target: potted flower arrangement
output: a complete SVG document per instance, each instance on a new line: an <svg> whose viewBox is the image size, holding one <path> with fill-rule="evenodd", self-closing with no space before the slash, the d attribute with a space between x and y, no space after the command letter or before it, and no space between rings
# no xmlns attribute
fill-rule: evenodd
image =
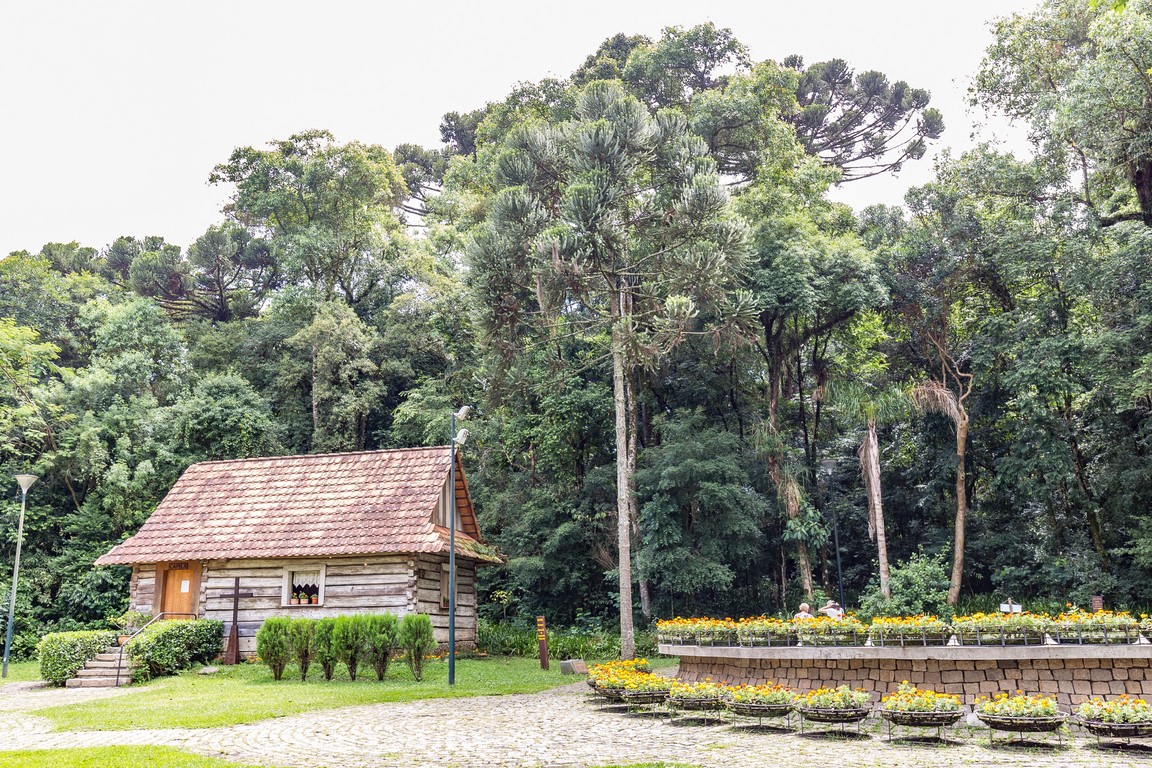
<svg viewBox="0 0 1152 768"><path fill-rule="evenodd" d="M821 616L815 618L795 619L791 620L801 645L840 646L854 646L863 645L867 637L867 630L859 620L852 616L836 619Z"/></svg>
<svg viewBox="0 0 1152 768"><path fill-rule="evenodd" d="M796 629L792 623L776 618L761 616L752 618L742 618L737 623L736 633L738 643L742 646L779 646L795 645L798 639Z"/></svg>
<svg viewBox="0 0 1152 768"><path fill-rule="evenodd" d="M677 681L670 687L668 697L669 702L678 709L704 711L722 709L724 704L726 686L707 679L694 683Z"/></svg>
<svg viewBox="0 0 1152 768"><path fill-rule="evenodd" d="M796 703L796 709L805 719L827 723L844 723L857 722L865 718L869 712L870 693L859 689L853 689L846 685L835 688L820 688L799 696Z"/></svg>
<svg viewBox="0 0 1152 768"><path fill-rule="evenodd" d="M778 684L764 684L760 685L741 685L728 688L724 693L724 698L727 709L738 715L753 717L783 717L791 712L797 699L797 694L794 690Z"/></svg>
<svg viewBox="0 0 1152 768"><path fill-rule="evenodd" d="M676 683L675 679L646 672L631 672L624 677L623 700L630 704L654 704L664 702L668 697L669 691Z"/></svg>
<svg viewBox="0 0 1152 768"><path fill-rule="evenodd" d="M881 717L895 725L915 727L943 727L956 723L962 715L962 704L959 696L928 690L918 689L905 680L900 685L896 693L885 696L881 699Z"/></svg>
<svg viewBox="0 0 1152 768"><path fill-rule="evenodd" d="M1038 645L1046 642L1046 633L1053 623L1046 614L1020 613L976 613L971 615L956 617L951 624L959 643L963 645Z"/></svg>
<svg viewBox="0 0 1152 768"><path fill-rule="evenodd" d="M631 677L641 674L648 674L650 670L647 659L637 659L616 661L594 666L590 669L588 683L599 695L612 701L622 701L624 697L625 686Z"/></svg>
<svg viewBox="0 0 1152 768"><path fill-rule="evenodd" d="M735 645L737 623L731 619L689 618L677 617L669 620L657 621L657 630L660 642L691 645Z"/></svg>
<svg viewBox="0 0 1152 768"><path fill-rule="evenodd" d="M1127 738L1152 736L1152 707L1145 700L1124 694L1114 699L1104 700L1097 698L1082 703L1077 710L1077 716L1086 729L1095 735L1112 737Z"/></svg>
<svg viewBox="0 0 1152 768"><path fill-rule="evenodd" d="M874 617L868 631L868 640L874 646L899 645L946 645L952 636L952 627L937 617L928 614L908 617Z"/></svg>
<svg viewBox="0 0 1152 768"><path fill-rule="evenodd" d="M1049 633L1058 643L1081 644L1123 644L1139 642L1140 637L1140 628L1136 619L1126 612L1098 611L1093 613L1084 611L1070 605L1068 610L1055 617Z"/></svg>
<svg viewBox="0 0 1152 768"><path fill-rule="evenodd" d="M1016 695L1011 696L1007 693L1000 693L990 698L984 697L977 699L973 711L983 723L993 730L1024 732L1047 732L1056 730L1064 723L1069 715L1059 711L1055 697L1025 694L1021 691L1017 691Z"/></svg>

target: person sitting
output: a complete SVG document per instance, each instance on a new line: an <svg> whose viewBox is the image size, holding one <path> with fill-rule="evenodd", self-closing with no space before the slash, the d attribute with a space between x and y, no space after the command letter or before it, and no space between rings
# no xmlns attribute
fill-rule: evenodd
<svg viewBox="0 0 1152 768"><path fill-rule="evenodd" d="M810 605L807 603L801 603L798 612L794 615L794 619L811 619L816 617L810 612Z"/></svg>
<svg viewBox="0 0 1152 768"><path fill-rule="evenodd" d="M823 614L829 618L829 619L838 620L843 618L845 614L840 605L833 600L828 600L826 605L818 610L818 612Z"/></svg>

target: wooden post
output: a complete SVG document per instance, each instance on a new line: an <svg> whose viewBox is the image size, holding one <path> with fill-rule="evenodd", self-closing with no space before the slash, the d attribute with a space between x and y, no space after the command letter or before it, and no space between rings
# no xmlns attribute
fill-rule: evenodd
<svg viewBox="0 0 1152 768"><path fill-rule="evenodd" d="M237 576L234 581L234 588L231 594L224 593L220 596L233 599L232 619L224 662L227 665L239 664L240 658L238 645L239 641L238 632L238 602L241 597L250 597L254 596L252 592L239 592L240 580Z"/></svg>
<svg viewBox="0 0 1152 768"><path fill-rule="evenodd" d="M539 616L536 618L537 632L537 637L539 644L539 655L541 670L549 670L549 656L546 629L546 625L544 616Z"/></svg>

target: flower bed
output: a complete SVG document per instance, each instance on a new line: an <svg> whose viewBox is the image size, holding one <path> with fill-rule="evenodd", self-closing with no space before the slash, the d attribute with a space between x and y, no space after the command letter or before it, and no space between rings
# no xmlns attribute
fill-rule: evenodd
<svg viewBox="0 0 1152 768"><path fill-rule="evenodd" d="M881 716L897 725L924 727L940 727L954 724L962 716L962 704L959 696L928 690L919 689L903 680L896 693L881 698Z"/></svg>
<svg viewBox="0 0 1152 768"><path fill-rule="evenodd" d="M702 711L718 710L723 708L726 694L727 686L706 680L696 683L686 683L678 681L671 686L668 696L669 702L678 709Z"/></svg>
<svg viewBox="0 0 1152 768"><path fill-rule="evenodd" d="M1126 694L1110 700L1094 699L1082 703L1077 710L1077 715L1081 723L1092 733L1098 736L1125 738L1135 738L1152 736L1152 707L1143 699L1132 697Z"/></svg>
<svg viewBox="0 0 1152 768"><path fill-rule="evenodd" d="M727 708L735 714L754 717L782 717L792 711L798 694L788 687L776 684L755 685L757 686L744 685L727 688L724 692L724 697Z"/></svg>
<svg viewBox="0 0 1152 768"><path fill-rule="evenodd" d="M736 634L739 645L753 647L788 646L794 645L799 641L794 623L775 618L765 617L758 617L741 619L737 624Z"/></svg>
<svg viewBox="0 0 1152 768"><path fill-rule="evenodd" d="M1137 642L1141 639L1140 627L1136 619L1126 612L1099 611L1091 613L1072 608L1071 610L1060 614L1053 621L1049 633L1058 643L1083 644L1120 644Z"/></svg>
<svg viewBox="0 0 1152 768"><path fill-rule="evenodd" d="M900 646L911 645L946 645L952 636L952 627L935 616L924 615L910 617L874 617L868 631L868 640L875 646L896 645Z"/></svg>
<svg viewBox="0 0 1152 768"><path fill-rule="evenodd" d="M1053 697L1027 695L1019 692L1014 697L1004 693L998 694L991 698L978 699L974 708L974 712L984 724L995 730L1023 732L1046 732L1056 730L1067 720L1068 714L1060 712L1056 701Z"/></svg>
<svg viewBox="0 0 1152 768"><path fill-rule="evenodd" d="M821 617L809 619L798 619L793 622L801 645L832 646L852 646L863 645L867 639L867 631L860 621L852 617L837 619Z"/></svg>
<svg viewBox="0 0 1152 768"><path fill-rule="evenodd" d="M826 723L843 723L856 722L865 718L869 712L870 693L844 685L837 688L820 688L799 696L796 702L796 709L806 719Z"/></svg>
<svg viewBox="0 0 1152 768"><path fill-rule="evenodd" d="M963 645L1039 645L1045 643L1047 632L1051 625L1051 618L1045 615L1024 612L1012 614L990 614L980 613L957 617L952 621L951 626L959 643Z"/></svg>

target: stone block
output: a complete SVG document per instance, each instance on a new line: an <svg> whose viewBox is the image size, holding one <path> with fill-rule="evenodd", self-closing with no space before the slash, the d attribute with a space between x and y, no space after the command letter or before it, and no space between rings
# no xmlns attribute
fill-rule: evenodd
<svg viewBox="0 0 1152 768"><path fill-rule="evenodd" d="M1105 682L1113 680L1112 670L1108 669L1091 669L1089 679L1094 682Z"/></svg>
<svg viewBox="0 0 1152 768"><path fill-rule="evenodd" d="M1142 693L1142 687L1139 681L1129 680L1124 682L1124 689L1127 694L1136 694L1138 695Z"/></svg>
<svg viewBox="0 0 1152 768"><path fill-rule="evenodd" d="M964 673L960 671L946 671L941 673L940 678L943 683L960 683L964 682Z"/></svg>
<svg viewBox="0 0 1152 768"><path fill-rule="evenodd" d="M1110 693L1113 695L1120 695L1125 693L1125 681L1119 680L1115 680L1110 683Z"/></svg>
<svg viewBox="0 0 1152 768"><path fill-rule="evenodd" d="M1041 679L1038 683L1038 688L1041 693L1058 693L1060 689L1059 686L1061 681L1058 681L1050 678L1048 679ZM1075 682L1073 682L1073 690L1075 690Z"/></svg>
<svg viewBox="0 0 1152 768"><path fill-rule="evenodd" d="M985 670L997 668L997 662L990 660L977 660L973 662L975 670Z"/></svg>
<svg viewBox="0 0 1152 768"><path fill-rule="evenodd" d="M1082 669L1077 669L1073 670L1073 679L1076 680L1090 681L1091 677L1091 670L1086 668Z"/></svg>
<svg viewBox="0 0 1152 768"><path fill-rule="evenodd" d="M1105 696L1111 694L1111 683L1104 681L1095 681L1090 683L1093 696Z"/></svg>
<svg viewBox="0 0 1152 768"><path fill-rule="evenodd" d="M1092 692L1090 681L1077 679L1073 681L1074 693L1081 696L1090 696Z"/></svg>
<svg viewBox="0 0 1152 768"><path fill-rule="evenodd" d="M984 670L968 670L958 674L962 674L964 682L969 683L974 683L983 681L989 679Z"/></svg>
<svg viewBox="0 0 1152 768"><path fill-rule="evenodd" d="M565 675L578 674L587 674L588 670L586 663L583 659L572 659L560 661L561 673Z"/></svg>
<svg viewBox="0 0 1152 768"><path fill-rule="evenodd" d="M1066 668L1074 669L1083 668L1084 664L1084 659L1067 659L1065 665Z"/></svg>
<svg viewBox="0 0 1152 768"><path fill-rule="evenodd" d="M1071 694L1075 692L1072 680L1057 680L1058 689L1060 693Z"/></svg>

